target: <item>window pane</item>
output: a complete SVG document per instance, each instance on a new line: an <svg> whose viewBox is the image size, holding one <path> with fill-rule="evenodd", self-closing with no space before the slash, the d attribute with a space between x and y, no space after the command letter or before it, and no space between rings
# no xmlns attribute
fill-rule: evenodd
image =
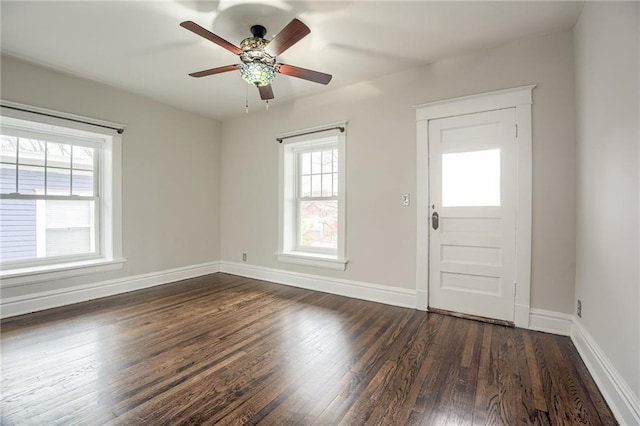
<svg viewBox="0 0 640 426"><path fill-rule="evenodd" d="M18 193L29 195L44 194L45 176L44 172L45 168L41 167L18 165Z"/></svg>
<svg viewBox="0 0 640 426"><path fill-rule="evenodd" d="M0 193L6 194L9 193L16 193L16 166L7 164L0 164Z"/></svg>
<svg viewBox="0 0 640 426"><path fill-rule="evenodd" d="M311 172L311 154L307 152L307 153L300 154L300 162L301 174L306 175L310 174Z"/></svg>
<svg viewBox="0 0 640 426"><path fill-rule="evenodd" d="M313 175L311 176L312 180L312 192L311 196L316 197L322 196L321 195L321 179L322 175Z"/></svg>
<svg viewBox="0 0 640 426"><path fill-rule="evenodd" d="M333 170L334 172L338 172L338 150L336 149L335 148L332 152L333 166Z"/></svg>
<svg viewBox="0 0 640 426"><path fill-rule="evenodd" d="M333 161L332 154L332 150L328 150L330 151L323 151L322 154L322 173L331 173L332 171Z"/></svg>
<svg viewBox="0 0 640 426"><path fill-rule="evenodd" d="M85 227L90 226L92 219L92 209L93 201L79 200L47 200L46 205L46 225L47 229L56 228L79 227Z"/></svg>
<svg viewBox="0 0 640 426"><path fill-rule="evenodd" d="M4 135L0 135L0 161L3 162L16 163L16 159L18 143L17 137L12 137Z"/></svg>
<svg viewBox="0 0 640 426"><path fill-rule="evenodd" d="M0 261L3 262L36 258L37 253L36 230L36 200L24 200L0 199L0 242Z"/></svg>
<svg viewBox="0 0 640 426"><path fill-rule="evenodd" d="M0 262L23 260L32 260L54 256L77 254L90 254L96 251L94 218L95 206L94 201L76 200L14 200L0 199L0 258Z"/></svg>
<svg viewBox="0 0 640 426"><path fill-rule="evenodd" d="M312 158L312 172L313 174L317 174L321 173L322 156L321 152L317 151L318 152L314 152L311 154Z"/></svg>
<svg viewBox="0 0 640 426"><path fill-rule="evenodd" d="M45 148L46 142L31 139L19 138L19 155L18 160L19 164L37 165L44 166L45 162Z"/></svg>
<svg viewBox="0 0 640 426"><path fill-rule="evenodd" d="M79 146L73 146L73 162L72 167L75 169L89 170L93 170L94 166L94 158L95 152L94 148L91 148Z"/></svg>
<svg viewBox="0 0 640 426"><path fill-rule="evenodd" d="M71 171L70 169L65 169L47 168L47 195L70 195Z"/></svg>
<svg viewBox="0 0 640 426"><path fill-rule="evenodd" d="M94 201L74 200L70 201L64 200L48 200L46 204L46 256L55 256L77 254L86 254L95 251L93 239L93 233L95 230L93 226Z"/></svg>
<svg viewBox="0 0 640 426"><path fill-rule="evenodd" d="M311 176L302 176L301 179L300 197L307 197L311 196Z"/></svg>
<svg viewBox="0 0 640 426"><path fill-rule="evenodd" d="M328 197L332 196L332 184L333 180L332 178L332 174L323 174L322 177L322 196L328 196Z"/></svg>
<svg viewBox="0 0 640 426"><path fill-rule="evenodd" d="M71 168L71 151L72 149L71 145L58 143L47 142L47 166L50 167Z"/></svg>
<svg viewBox="0 0 640 426"><path fill-rule="evenodd" d="M90 245L91 243L90 238L91 228L86 227L83 228L46 229L46 251L48 256L57 256L78 254L91 253Z"/></svg>
<svg viewBox="0 0 640 426"><path fill-rule="evenodd" d="M442 203L444 207L463 206L500 206L500 148L480 151L444 154L442 156Z"/></svg>
<svg viewBox="0 0 640 426"><path fill-rule="evenodd" d="M333 196L337 196L338 194L338 173L334 173L332 176L333 182Z"/></svg>
<svg viewBox="0 0 640 426"><path fill-rule="evenodd" d="M337 204L337 200L327 200L325 201L303 201L299 203L300 213L299 244L302 246L325 249L337 249L338 222L337 215L338 211Z"/></svg>
<svg viewBox="0 0 640 426"><path fill-rule="evenodd" d="M94 175L92 171L87 171L73 170L72 175L72 194L82 196L94 196L94 179Z"/></svg>

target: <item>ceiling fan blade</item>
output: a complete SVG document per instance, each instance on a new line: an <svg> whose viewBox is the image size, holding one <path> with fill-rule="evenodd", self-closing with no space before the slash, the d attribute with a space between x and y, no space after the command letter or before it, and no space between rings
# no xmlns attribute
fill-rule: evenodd
<svg viewBox="0 0 640 426"><path fill-rule="evenodd" d="M238 47L220 37L206 29L197 24L192 21L184 21L179 25L189 30L196 34L209 40L237 55L239 55L244 52Z"/></svg>
<svg viewBox="0 0 640 426"><path fill-rule="evenodd" d="M274 99L274 97L273 90L271 85L265 85L267 86L262 86L258 87L259 92L262 100L267 100Z"/></svg>
<svg viewBox="0 0 640 426"><path fill-rule="evenodd" d="M332 79L332 75L323 73L316 71L294 66L283 64L276 64L276 71L282 74L307 80L325 85L329 83Z"/></svg>
<svg viewBox="0 0 640 426"><path fill-rule="evenodd" d="M265 52L272 56L277 56L281 54L290 47L310 33L310 29L305 24L299 20L294 18L291 22L276 35L269 43L265 49Z"/></svg>
<svg viewBox="0 0 640 426"><path fill-rule="evenodd" d="M192 73L189 74L189 76L196 77L198 78L207 76L226 72L235 70L239 68L240 66L239 64L235 64L233 65L229 65L210 69Z"/></svg>

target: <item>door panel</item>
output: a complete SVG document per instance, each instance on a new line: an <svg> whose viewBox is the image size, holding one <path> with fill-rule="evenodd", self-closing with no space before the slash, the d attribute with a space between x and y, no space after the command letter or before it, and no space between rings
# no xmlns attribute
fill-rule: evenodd
<svg viewBox="0 0 640 426"><path fill-rule="evenodd" d="M505 109L429 121L430 212L438 214L438 228L430 227L429 307L508 321L513 321L515 276L516 160L515 109Z"/></svg>

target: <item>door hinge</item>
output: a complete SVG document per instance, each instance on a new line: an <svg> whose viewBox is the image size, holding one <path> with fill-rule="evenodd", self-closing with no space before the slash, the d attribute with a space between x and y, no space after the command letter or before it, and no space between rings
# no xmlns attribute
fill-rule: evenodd
<svg viewBox="0 0 640 426"><path fill-rule="evenodd" d="M513 283L514 287L514 291L513 292L515 298L517 291L517 283L515 282Z"/></svg>
<svg viewBox="0 0 640 426"><path fill-rule="evenodd" d="M518 138L518 126L516 123L515 128L515 137Z"/></svg>

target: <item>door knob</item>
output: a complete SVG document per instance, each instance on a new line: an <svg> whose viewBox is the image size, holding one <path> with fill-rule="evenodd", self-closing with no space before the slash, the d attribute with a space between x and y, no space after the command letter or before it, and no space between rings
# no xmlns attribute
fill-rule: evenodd
<svg viewBox="0 0 640 426"><path fill-rule="evenodd" d="M439 226L439 216L437 212L433 212L432 217L431 215L432 226L434 230L437 230Z"/></svg>

